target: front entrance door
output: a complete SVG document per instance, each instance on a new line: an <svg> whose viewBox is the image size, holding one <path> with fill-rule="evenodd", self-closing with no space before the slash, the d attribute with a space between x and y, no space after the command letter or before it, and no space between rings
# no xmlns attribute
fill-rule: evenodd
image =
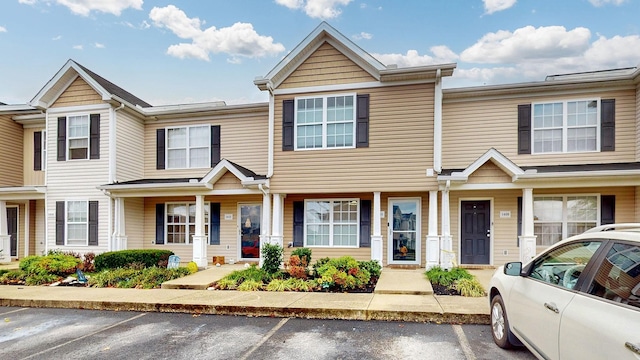
<svg viewBox="0 0 640 360"><path fill-rule="evenodd" d="M261 205L257 204L242 204L239 206L239 210L240 244L240 258L244 260L259 259L260 255L260 245L261 223Z"/></svg>
<svg viewBox="0 0 640 360"><path fill-rule="evenodd" d="M420 264L420 199L390 199L389 202L389 243L388 256L390 264Z"/></svg>
<svg viewBox="0 0 640 360"><path fill-rule="evenodd" d="M491 237L490 222L490 200L484 200L480 201L461 201L461 255L460 264L490 264L490 241Z"/></svg>
<svg viewBox="0 0 640 360"><path fill-rule="evenodd" d="M8 235L10 235L10 257L17 257L18 245L17 239L18 227L18 207L6 207L7 219L7 225Z"/></svg>

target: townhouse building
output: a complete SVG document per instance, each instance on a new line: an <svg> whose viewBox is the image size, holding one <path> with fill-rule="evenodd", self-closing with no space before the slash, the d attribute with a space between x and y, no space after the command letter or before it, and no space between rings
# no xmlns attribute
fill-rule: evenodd
<svg viewBox="0 0 640 360"><path fill-rule="evenodd" d="M509 260L526 259L562 238L604 223L639 221L637 200L640 193L640 70L633 68L549 77L539 82L443 90L442 79L453 74L456 64L400 68L384 65L329 25L323 22L267 74L253 83L268 94L268 102L242 105L211 103L152 106L70 59L27 105L0 105L0 163L5 171L0 173L0 244L4 261L57 249L82 253L142 248L169 249L204 268L216 255L232 261L259 262L261 244L277 243L289 251L301 246L312 248L315 257L350 255L361 260L377 259L385 266L430 267L437 265L494 266Z"/></svg>

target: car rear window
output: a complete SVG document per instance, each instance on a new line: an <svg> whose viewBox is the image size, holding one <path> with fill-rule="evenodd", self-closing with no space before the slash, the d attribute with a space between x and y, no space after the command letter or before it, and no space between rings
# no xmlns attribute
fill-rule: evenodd
<svg viewBox="0 0 640 360"><path fill-rule="evenodd" d="M589 288L589 293L596 296L612 301L633 306L640 309L640 246L631 244L617 243L612 246L597 272L594 279Z"/></svg>

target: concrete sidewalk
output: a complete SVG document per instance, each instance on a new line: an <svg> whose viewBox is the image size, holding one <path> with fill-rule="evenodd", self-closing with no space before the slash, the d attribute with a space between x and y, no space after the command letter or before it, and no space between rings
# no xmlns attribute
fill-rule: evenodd
<svg viewBox="0 0 640 360"><path fill-rule="evenodd" d="M349 293L253 292L206 290L209 285L234 270L241 269L239 265L226 265L219 267L211 267L192 275L163 284L162 289L151 290L73 287L0 286L0 306L66 308L127 311L184 312L198 314L211 314L363 320L390 320L447 323L489 324L489 307L487 297L476 298L434 295L430 284L424 276L424 270L402 270L385 268L373 293ZM493 270L471 270L485 286Z"/></svg>

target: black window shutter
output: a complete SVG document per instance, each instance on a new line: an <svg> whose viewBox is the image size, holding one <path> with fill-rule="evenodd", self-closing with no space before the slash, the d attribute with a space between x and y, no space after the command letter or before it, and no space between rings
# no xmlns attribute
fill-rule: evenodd
<svg viewBox="0 0 640 360"><path fill-rule="evenodd" d="M304 201L293 201L293 239L294 247L300 247L304 246Z"/></svg>
<svg viewBox="0 0 640 360"><path fill-rule="evenodd" d="M56 237L55 241L56 245L65 245L65 201L56 201Z"/></svg>
<svg viewBox="0 0 640 360"><path fill-rule="evenodd" d="M523 210L523 198L518 196L517 201L517 233L518 237L516 242L518 247L519 247L519 238L522 234L522 226L523 218L522 220Z"/></svg>
<svg viewBox="0 0 640 360"><path fill-rule="evenodd" d="M295 111L294 104L294 100L283 100L283 111L282 148L283 151L290 151L294 150L294 125L295 120L294 111Z"/></svg>
<svg viewBox="0 0 640 360"><path fill-rule="evenodd" d="M524 105L518 105L518 154L531 154L531 104L526 104Z"/></svg>
<svg viewBox="0 0 640 360"><path fill-rule="evenodd" d="M165 169L165 129L157 129L157 138L156 161L156 167L158 170Z"/></svg>
<svg viewBox="0 0 640 360"><path fill-rule="evenodd" d="M611 224L615 224L615 195L601 195L601 225Z"/></svg>
<svg viewBox="0 0 640 360"><path fill-rule="evenodd" d="M210 234L209 235L209 245L220 245L220 229L221 221L220 223L221 203L210 203L210 207L209 216L210 220L209 229Z"/></svg>
<svg viewBox="0 0 640 360"><path fill-rule="evenodd" d="M221 159L221 128L218 124L214 126L211 126L211 167L214 167Z"/></svg>
<svg viewBox="0 0 640 360"><path fill-rule="evenodd" d="M57 161L66 161L66 117L58 117L57 136Z"/></svg>
<svg viewBox="0 0 640 360"><path fill-rule="evenodd" d="M615 99L602 99L601 102L601 151L615 151Z"/></svg>
<svg viewBox="0 0 640 360"><path fill-rule="evenodd" d="M368 147L369 145L369 94L362 94L357 96L357 103L356 112L357 110L356 119L357 117L356 126L356 147Z"/></svg>
<svg viewBox="0 0 640 360"><path fill-rule="evenodd" d="M34 132L34 152L33 156L34 166L34 171L41 171L42 169L42 133L41 131L38 131Z"/></svg>
<svg viewBox="0 0 640 360"><path fill-rule="evenodd" d="M372 203L371 200L361 200L360 205L360 247L371 247L371 207Z"/></svg>
<svg viewBox="0 0 640 360"><path fill-rule="evenodd" d="M89 213L88 220L88 231L89 229L88 236L89 236L88 241L88 245L93 246L98 246L98 207L99 201L89 201L88 206Z"/></svg>
<svg viewBox="0 0 640 360"><path fill-rule="evenodd" d="M164 239L165 235L164 231L165 217L165 207L164 203L157 203L156 206L156 244L164 244Z"/></svg>
<svg viewBox="0 0 640 360"><path fill-rule="evenodd" d="M89 143L90 148L89 151L90 155L90 159L100 159L100 114L90 114L90 139Z"/></svg>

